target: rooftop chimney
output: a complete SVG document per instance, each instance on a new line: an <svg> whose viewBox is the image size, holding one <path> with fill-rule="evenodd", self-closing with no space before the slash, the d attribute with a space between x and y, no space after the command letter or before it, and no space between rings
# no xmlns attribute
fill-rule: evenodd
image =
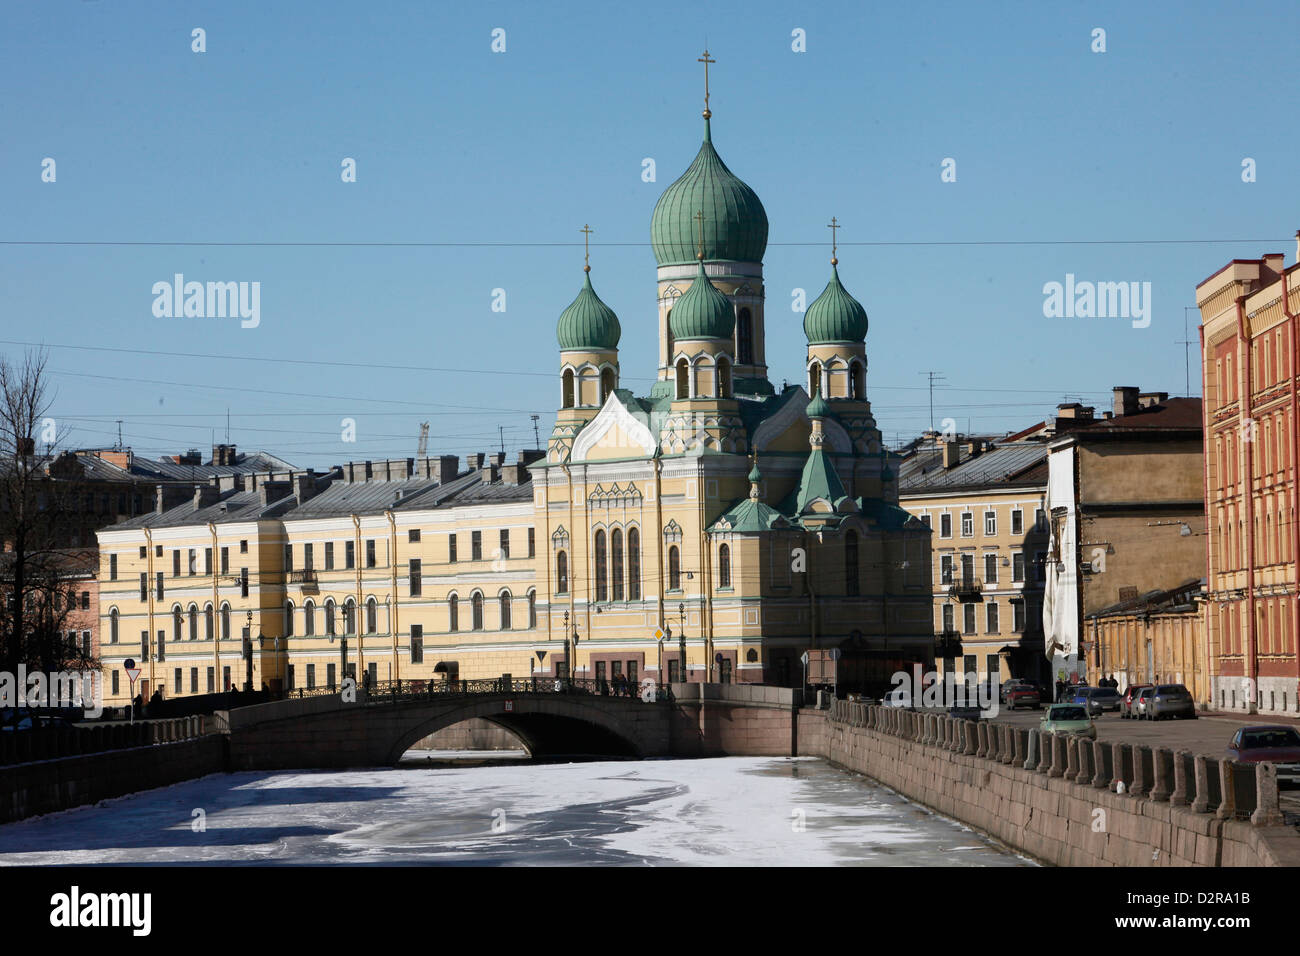
<svg viewBox="0 0 1300 956"><path fill-rule="evenodd" d="M300 505L318 494L318 478L310 468L306 474L299 474L294 476L295 494Z"/></svg>
<svg viewBox="0 0 1300 956"><path fill-rule="evenodd" d="M481 469L482 481L484 485L492 483L500 479L500 466L493 463Z"/></svg>
<svg viewBox="0 0 1300 956"><path fill-rule="evenodd" d="M292 483L288 481L273 480L264 480L258 488L260 504L265 507L288 496L293 493Z"/></svg>
<svg viewBox="0 0 1300 956"><path fill-rule="evenodd" d="M960 461L961 444L955 441L949 441L942 444L942 465L945 470L956 466Z"/></svg>
<svg viewBox="0 0 1300 956"><path fill-rule="evenodd" d="M1161 404L1168 400L1168 392L1149 392L1139 394L1139 404L1140 408L1149 408L1155 405Z"/></svg>
<svg viewBox="0 0 1300 956"><path fill-rule="evenodd" d="M530 474L526 465L522 461L514 464L503 466L501 473L503 483L507 485L516 486L530 481Z"/></svg>
<svg viewBox="0 0 1300 956"><path fill-rule="evenodd" d="M505 463L505 452L496 452L489 455L489 460L492 466L499 468Z"/></svg>
<svg viewBox="0 0 1300 956"><path fill-rule="evenodd" d="M234 466L236 463L236 446L233 444L217 444L213 446L212 455L212 464L216 466Z"/></svg>
<svg viewBox="0 0 1300 956"><path fill-rule="evenodd" d="M1139 410L1139 387L1125 386L1118 386L1113 388L1113 411L1115 417L1134 414Z"/></svg>
<svg viewBox="0 0 1300 956"><path fill-rule="evenodd" d="M193 500L193 506L196 511L214 504L219 498L221 493L219 488L211 484L195 485Z"/></svg>
<svg viewBox="0 0 1300 956"><path fill-rule="evenodd" d="M486 455L483 453L474 453L468 456L467 465L472 470L478 470L483 468Z"/></svg>

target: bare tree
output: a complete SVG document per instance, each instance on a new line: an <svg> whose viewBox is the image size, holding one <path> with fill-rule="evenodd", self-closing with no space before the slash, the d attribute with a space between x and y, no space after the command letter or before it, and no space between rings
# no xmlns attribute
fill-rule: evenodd
<svg viewBox="0 0 1300 956"><path fill-rule="evenodd" d="M86 485L77 479L55 480L47 470L58 445L57 431L49 413L53 401L48 392L45 352L27 352L20 366L0 357L0 545L0 587L5 599L0 604L0 668L14 674L21 663L29 670L90 669L96 664L86 648L68 642L64 635L69 612L76 606L71 577L80 570L94 569L98 553L69 547L71 529L77 526L75 508Z"/></svg>

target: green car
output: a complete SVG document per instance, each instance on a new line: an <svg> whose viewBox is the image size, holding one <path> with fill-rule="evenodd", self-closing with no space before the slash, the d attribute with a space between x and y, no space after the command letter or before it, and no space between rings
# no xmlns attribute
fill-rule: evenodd
<svg viewBox="0 0 1300 956"><path fill-rule="evenodd" d="M1096 727L1084 706L1077 704L1054 704L1049 707L1040 721L1040 730L1044 732L1054 732L1079 734L1096 740Z"/></svg>

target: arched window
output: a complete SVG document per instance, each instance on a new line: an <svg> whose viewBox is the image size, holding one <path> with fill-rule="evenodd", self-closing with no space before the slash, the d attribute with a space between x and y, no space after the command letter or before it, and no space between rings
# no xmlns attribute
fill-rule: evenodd
<svg viewBox="0 0 1300 956"><path fill-rule="evenodd" d="M641 596L640 567L639 538L639 531L636 527L628 529L627 537L628 559L628 598L633 601L640 600Z"/></svg>
<svg viewBox="0 0 1300 956"><path fill-rule="evenodd" d="M676 397L678 400L689 398L689 389L690 373L689 366L685 358L680 358L676 365Z"/></svg>
<svg viewBox="0 0 1300 956"><path fill-rule="evenodd" d="M860 362L855 361L850 364L851 388L851 398L855 400L863 400L865 397L865 368Z"/></svg>
<svg viewBox="0 0 1300 956"><path fill-rule="evenodd" d="M512 597L509 591L503 591L499 596L500 630L510 630L512 627L512 619L511 615L512 605Z"/></svg>
<svg viewBox="0 0 1300 956"><path fill-rule="evenodd" d="M285 603L284 614L284 632L285 636L292 636L294 632L294 606L291 600Z"/></svg>
<svg viewBox="0 0 1300 956"><path fill-rule="evenodd" d="M343 617L344 627L344 633L349 635L357 633L356 624L356 607L353 599L350 597L345 601Z"/></svg>
<svg viewBox="0 0 1300 956"><path fill-rule="evenodd" d="M536 591L531 589L527 594L528 608L528 627L532 629L537 627Z"/></svg>
<svg viewBox="0 0 1300 956"><path fill-rule="evenodd" d="M173 609L173 641L178 642L182 640L183 618L183 611L179 605L175 605Z"/></svg>
<svg viewBox="0 0 1300 956"><path fill-rule="evenodd" d="M601 404L603 405L610 394L614 391L615 385L615 379L613 370L606 368L601 373Z"/></svg>
<svg viewBox="0 0 1300 956"><path fill-rule="evenodd" d="M859 583L858 540L855 532L850 530L846 533L845 544L845 593L849 596L856 596L860 594Z"/></svg>
<svg viewBox="0 0 1300 956"><path fill-rule="evenodd" d="M307 600L304 605L304 634L312 637L315 633L315 606L313 601Z"/></svg>
<svg viewBox="0 0 1300 956"><path fill-rule="evenodd" d="M678 547L674 545L670 547L668 555L668 578L669 590L680 590L680 559Z"/></svg>
<svg viewBox="0 0 1300 956"><path fill-rule="evenodd" d="M214 637L214 614L212 604L206 604L204 611L205 625L204 634L205 640L211 641Z"/></svg>
<svg viewBox="0 0 1300 956"><path fill-rule="evenodd" d="M574 372L570 369L566 369L563 374L562 379L562 408L570 408L574 407Z"/></svg>
<svg viewBox="0 0 1300 956"><path fill-rule="evenodd" d="M606 562L606 539L604 530L596 530L594 544L594 567L597 602L604 602L608 600L608 578Z"/></svg>
<svg viewBox="0 0 1300 956"><path fill-rule="evenodd" d="M665 318L666 339L667 347L667 354L670 358L674 351L674 338L671 326L671 318L672 308L670 307L667 312Z"/></svg>
<svg viewBox="0 0 1300 956"><path fill-rule="evenodd" d="M717 398L730 398L732 390L731 371L731 364L725 357L719 357L716 370L716 378Z"/></svg>
<svg viewBox="0 0 1300 956"><path fill-rule="evenodd" d="M612 600L617 601L622 601L624 597L623 562L624 553L623 548L623 539L622 530L614 529L610 535L611 552Z"/></svg>
<svg viewBox="0 0 1300 956"><path fill-rule="evenodd" d="M809 395L816 395L820 389L821 385L821 366L815 362L809 369Z"/></svg>
<svg viewBox="0 0 1300 956"><path fill-rule="evenodd" d="M483 597L481 593L476 591L471 595L472 623L472 630L478 631L483 629Z"/></svg>
<svg viewBox="0 0 1300 956"><path fill-rule="evenodd" d="M188 609L187 615L188 620L189 641L197 641L198 637L198 610L197 605L191 604Z"/></svg>
<svg viewBox="0 0 1300 956"><path fill-rule="evenodd" d="M110 610L110 643L115 644L119 641L119 610L115 607Z"/></svg>
<svg viewBox="0 0 1300 956"><path fill-rule="evenodd" d="M731 588L731 575L730 552L728 545L724 544L719 546L718 559L718 588Z"/></svg>
<svg viewBox="0 0 1300 956"><path fill-rule="evenodd" d="M335 604L332 598L325 601L324 609L325 635L333 635L336 633L335 626Z"/></svg>
<svg viewBox="0 0 1300 956"><path fill-rule="evenodd" d="M372 634L377 633L377 603L375 597L369 597L366 603L366 616L367 632Z"/></svg>
<svg viewBox="0 0 1300 956"><path fill-rule="evenodd" d="M567 552L561 551L557 553L556 562L556 594L564 594L568 593L568 567Z"/></svg>
<svg viewBox="0 0 1300 956"><path fill-rule="evenodd" d="M753 326L751 313L749 308L745 307L740 309L737 316L736 329L736 352L738 364L748 365L753 363Z"/></svg>
<svg viewBox="0 0 1300 956"><path fill-rule="evenodd" d="M459 604L457 594L453 593L448 596L449 624L449 631L454 632L459 630Z"/></svg>

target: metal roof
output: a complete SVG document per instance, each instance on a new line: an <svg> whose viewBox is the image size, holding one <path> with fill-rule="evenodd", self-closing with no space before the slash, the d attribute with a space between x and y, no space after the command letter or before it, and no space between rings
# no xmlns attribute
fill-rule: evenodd
<svg viewBox="0 0 1300 956"><path fill-rule="evenodd" d="M1048 450L1044 444L1035 442L1019 442L998 446L973 457L968 454L953 468L944 469L942 463L942 448L936 445L919 450L899 465L899 486L901 495L916 494L924 492L995 485L1021 485L1044 484L1046 480L1045 466Z"/></svg>

